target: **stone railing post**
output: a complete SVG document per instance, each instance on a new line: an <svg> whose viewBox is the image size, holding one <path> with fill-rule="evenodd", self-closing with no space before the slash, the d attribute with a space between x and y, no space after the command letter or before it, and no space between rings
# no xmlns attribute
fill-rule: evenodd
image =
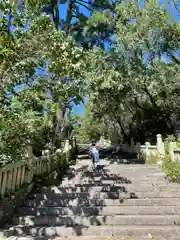
<svg viewBox="0 0 180 240"><path fill-rule="evenodd" d="M51 163L50 159L51 161L51 154L49 149L45 150L42 151L42 155L46 160L46 162L47 166L46 164L47 168L47 172L50 173L52 169Z"/></svg>
<svg viewBox="0 0 180 240"><path fill-rule="evenodd" d="M157 136L157 145L156 143L158 155L158 159L157 163L160 165L164 164L163 163L164 158L165 156L165 152L164 143L163 143L161 134L157 134L156 138Z"/></svg>
<svg viewBox="0 0 180 240"><path fill-rule="evenodd" d="M72 160L75 160L76 158L77 151L77 147L76 136L73 136L72 141L72 152L71 156Z"/></svg>
<svg viewBox="0 0 180 240"><path fill-rule="evenodd" d="M177 143L175 142L169 142L169 146L167 147L169 147L169 151L171 162L175 162L174 149L178 148L177 147Z"/></svg>
<svg viewBox="0 0 180 240"><path fill-rule="evenodd" d="M134 153L135 149L135 143L133 138L131 138L129 151L131 152L129 153Z"/></svg>
<svg viewBox="0 0 180 240"><path fill-rule="evenodd" d="M71 152L72 147L71 146L68 139L67 141L66 139L64 149L63 153L64 152L65 153L67 162L69 162L69 160Z"/></svg>
<svg viewBox="0 0 180 240"><path fill-rule="evenodd" d="M62 149L57 149L56 152L58 156L61 156L62 152Z"/></svg>
<svg viewBox="0 0 180 240"><path fill-rule="evenodd" d="M140 151L140 149L141 145L138 141L134 147L134 151L135 153L139 153Z"/></svg>
<svg viewBox="0 0 180 240"><path fill-rule="evenodd" d="M25 156L27 165L26 164L25 173L25 183L29 184L32 181L34 173L33 165L34 155L32 150L32 146L30 144L27 148L27 151Z"/></svg>
<svg viewBox="0 0 180 240"><path fill-rule="evenodd" d="M72 141L72 148L75 149L76 149L77 143L76 142L76 138L77 137L73 136Z"/></svg>
<svg viewBox="0 0 180 240"><path fill-rule="evenodd" d="M35 157L33 153L33 150L31 145L30 144L27 148L27 158L30 159L34 159Z"/></svg>
<svg viewBox="0 0 180 240"><path fill-rule="evenodd" d="M69 148L69 140L67 140L65 141L64 152L68 152Z"/></svg>
<svg viewBox="0 0 180 240"><path fill-rule="evenodd" d="M150 142L146 142L145 145L146 149L145 150L145 158L146 162L149 160L150 156L149 146L151 146Z"/></svg>
<svg viewBox="0 0 180 240"><path fill-rule="evenodd" d="M142 143L138 142L137 141L136 146L140 148L141 144Z"/></svg>

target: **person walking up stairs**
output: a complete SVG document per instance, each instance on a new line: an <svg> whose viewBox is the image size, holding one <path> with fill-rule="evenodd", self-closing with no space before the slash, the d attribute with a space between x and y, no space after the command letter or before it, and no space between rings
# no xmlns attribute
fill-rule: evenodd
<svg viewBox="0 0 180 240"><path fill-rule="evenodd" d="M96 149L96 144L94 143L93 142L89 150L89 154L92 161L92 165L95 170L96 167L99 162L99 152L97 148Z"/></svg>

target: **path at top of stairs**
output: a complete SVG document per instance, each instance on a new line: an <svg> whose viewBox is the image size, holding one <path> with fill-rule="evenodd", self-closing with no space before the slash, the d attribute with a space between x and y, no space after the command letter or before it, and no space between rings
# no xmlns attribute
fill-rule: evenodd
<svg viewBox="0 0 180 240"><path fill-rule="evenodd" d="M13 218L13 224L9 229L5 231L5 234L12 235L9 239L16 240L45 240L50 239L61 240L66 239L77 240L93 240L97 239L102 240L146 240L152 238L158 240L176 240L180 239L180 187L178 184L170 183L166 180L164 174L159 166L155 165L125 164L120 164L119 163L108 159L102 159L97 169L93 171L90 167L91 163L89 159L78 159L76 165L70 167L62 181L58 186L43 186L35 192L30 194Z"/></svg>

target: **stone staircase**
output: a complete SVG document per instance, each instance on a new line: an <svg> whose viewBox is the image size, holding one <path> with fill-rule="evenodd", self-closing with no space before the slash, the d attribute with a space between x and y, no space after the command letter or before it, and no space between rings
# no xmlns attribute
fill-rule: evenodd
<svg viewBox="0 0 180 240"><path fill-rule="evenodd" d="M91 240L96 239L103 240L107 239L122 240L145 240L149 239L164 240L180 240L180 185L167 182L162 171L159 166L155 165L125 164L120 164L107 158L102 160L98 168L94 171L89 167L90 163L90 159L78 159L76 165L71 166L63 180L58 186L42 187L32 194L28 196L28 198L18 210L12 221L13 223L12 227L5 231L5 235L13 235L8 239L27 240L44 240L51 239L60 240L64 239L81 240Z"/></svg>

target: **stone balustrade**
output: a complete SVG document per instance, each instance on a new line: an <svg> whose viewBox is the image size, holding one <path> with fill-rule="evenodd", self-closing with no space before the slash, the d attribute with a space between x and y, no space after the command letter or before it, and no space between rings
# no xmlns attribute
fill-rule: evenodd
<svg viewBox="0 0 180 240"><path fill-rule="evenodd" d="M173 158L174 162L180 162L180 148L177 148L173 150L174 154L174 160Z"/></svg>
<svg viewBox="0 0 180 240"><path fill-rule="evenodd" d="M52 172L57 168L57 164L64 161L68 162L71 157L71 153L72 149L71 145L69 144L69 140L66 140L64 149L58 149L55 154L51 155L49 150L43 151L42 156L38 158L32 157L32 153L27 154L26 160L12 163L6 165L0 168L0 223L3 218L7 213L4 207L9 208L8 214L12 214L12 206L11 202L8 206L8 201L12 202L11 201L12 196L16 197L16 193L23 191L20 195L23 194L28 194L31 189L32 189L34 182L35 177L40 177L45 174L48 176ZM57 159L54 161L55 157ZM25 189L22 191L24 187Z"/></svg>
<svg viewBox="0 0 180 240"><path fill-rule="evenodd" d="M20 188L25 182L29 182L30 180L30 175L27 171L25 162L21 161L23 162L19 162L5 165L4 167L0 168L0 195L2 199L7 193L15 192L17 188Z"/></svg>
<svg viewBox="0 0 180 240"><path fill-rule="evenodd" d="M177 147L177 142L169 142L169 147L168 145L169 149L168 148L169 151L171 162L180 162L180 148Z"/></svg>
<svg viewBox="0 0 180 240"><path fill-rule="evenodd" d="M48 173L47 174L51 172L55 169L57 162L53 162L53 159L51 162L51 158L49 150L45 150L44 152L43 150L43 156L38 158L29 159L22 161L17 162L8 164L3 167L0 168L0 195L2 200L4 196L8 194L8 195L14 192L19 189L22 185L31 183L33 180L34 176L40 176L44 174L44 173ZM66 158L67 156L67 161L70 157L70 155L72 148L70 144L69 145L69 140L66 140L65 146L63 151L59 148L56 152L58 156L59 153L59 161L62 161L62 158Z"/></svg>
<svg viewBox="0 0 180 240"><path fill-rule="evenodd" d="M132 140L130 144L124 143L116 145L111 144L111 142L107 140L105 140L102 136L100 139L96 144L96 146L103 149L104 148L111 148L116 150L114 150L115 152L120 151L126 153L133 154L137 154L139 158L141 158L142 161L152 163L152 162L157 163L162 166L165 155L164 142L163 144L162 138L160 134L158 134L157 137L157 141L156 145L152 145L148 142L145 143L145 145L141 145L141 144L137 142L136 145ZM89 148L91 144L79 144L78 146L82 149L87 149Z"/></svg>
<svg viewBox="0 0 180 240"><path fill-rule="evenodd" d="M150 162L153 163L151 162L156 162L156 159L158 162L159 158L158 157L159 153L158 155L158 150L156 145L152 145L148 142L146 142L145 145L141 145L140 148L139 153L138 151L139 155L139 158L142 158L146 163Z"/></svg>
<svg viewBox="0 0 180 240"><path fill-rule="evenodd" d="M131 144L122 144L118 145L118 147L119 151L120 151L133 154L137 154L139 159L145 162L156 162L161 165L165 156L165 153L164 144L162 140L162 138L160 134L158 134L157 137L157 144L155 145L151 145L150 142L146 142L144 146L139 143L134 144L133 140L132 142L131 140Z"/></svg>

